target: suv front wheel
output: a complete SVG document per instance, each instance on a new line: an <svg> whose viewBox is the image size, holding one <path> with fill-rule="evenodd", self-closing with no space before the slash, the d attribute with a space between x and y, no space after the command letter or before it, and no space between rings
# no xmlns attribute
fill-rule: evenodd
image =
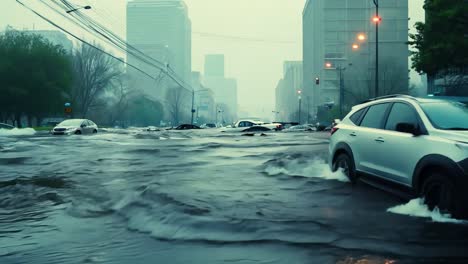
<svg viewBox="0 0 468 264"><path fill-rule="evenodd" d="M355 167L353 162L349 155L344 153L341 153L334 159L332 169L333 167L333 172L337 171L337 170L341 169L343 173L347 176L352 183L356 183L357 180L356 175Z"/></svg>
<svg viewBox="0 0 468 264"><path fill-rule="evenodd" d="M461 191L461 187L456 185L449 177L438 171L430 172L430 173L423 183L420 194L431 211L437 207L442 214L448 213L457 218L468 218L468 206L464 202L463 195Z"/></svg>

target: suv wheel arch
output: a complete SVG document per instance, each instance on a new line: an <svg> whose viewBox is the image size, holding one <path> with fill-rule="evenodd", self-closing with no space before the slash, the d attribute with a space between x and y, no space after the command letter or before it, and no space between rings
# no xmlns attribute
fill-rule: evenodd
<svg viewBox="0 0 468 264"><path fill-rule="evenodd" d="M464 184L468 184L468 179L464 179L461 170L455 162L449 158L442 155L436 154L432 154L424 157L420 160L416 166L412 179L412 185L417 194L421 191L421 188L428 174L426 172L435 170L440 171L447 173L447 177L449 177L457 183Z"/></svg>

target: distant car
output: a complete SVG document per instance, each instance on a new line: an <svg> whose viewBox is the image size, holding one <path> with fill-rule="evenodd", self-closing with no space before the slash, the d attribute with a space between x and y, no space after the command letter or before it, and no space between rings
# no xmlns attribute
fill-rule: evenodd
<svg viewBox="0 0 468 264"><path fill-rule="evenodd" d="M457 218L468 218L468 105L454 101L431 99L424 99L401 95L394 95L374 99L354 107L348 115L337 125L332 129L329 150L329 163L333 170L341 169L353 183L359 178L378 186L384 184L394 190L400 191L406 190L424 199L431 210L436 207L443 213L450 213Z"/></svg>
<svg viewBox="0 0 468 264"><path fill-rule="evenodd" d="M305 125L298 125L289 127L289 128L285 130L289 132L306 131L316 131L317 129L316 127L312 125L307 125L307 124Z"/></svg>
<svg viewBox="0 0 468 264"><path fill-rule="evenodd" d="M94 134L98 132L98 127L95 123L90 120L86 119L68 119L58 124L57 126L52 129L51 133L54 135L60 135L81 134Z"/></svg>
<svg viewBox="0 0 468 264"><path fill-rule="evenodd" d="M15 127L4 123L0 123L0 129L6 129L10 130L15 128Z"/></svg>
<svg viewBox="0 0 468 264"><path fill-rule="evenodd" d="M333 125L329 122L325 122L327 121L323 122L319 122L316 124L317 130L318 131L330 131L332 126Z"/></svg>
<svg viewBox="0 0 468 264"><path fill-rule="evenodd" d="M262 121L256 120L239 120L234 124L233 128L237 128L237 130L244 131L250 128L251 127L256 127L260 126L261 127L266 128L269 130L274 130L278 131L283 129L283 125L279 123L267 123Z"/></svg>
<svg viewBox="0 0 468 264"><path fill-rule="evenodd" d="M207 123L205 124L204 124L200 127L203 128L217 128L216 124L212 123Z"/></svg>
<svg viewBox="0 0 468 264"><path fill-rule="evenodd" d="M195 125L189 124L182 124L175 128L175 130L188 130L197 129L201 129L200 127Z"/></svg>

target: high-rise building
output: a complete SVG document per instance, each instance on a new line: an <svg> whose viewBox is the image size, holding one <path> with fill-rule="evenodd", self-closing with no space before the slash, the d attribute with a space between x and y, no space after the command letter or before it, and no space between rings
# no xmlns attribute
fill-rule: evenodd
<svg viewBox="0 0 468 264"><path fill-rule="evenodd" d="M237 118L238 105L237 90L237 80L232 78L226 78L224 74L224 55L206 55L205 60L205 71L203 83L206 87L214 91L214 98L217 104L217 108L222 114L224 121L229 123L234 122Z"/></svg>
<svg viewBox="0 0 468 264"><path fill-rule="evenodd" d="M140 51L161 63L154 63L159 65L169 72L175 72L188 85L191 81L191 22L188 15L188 9L183 0L135 0L127 3L127 42ZM171 86L177 86L174 82L169 81L167 77L164 82L157 82L138 73L134 70L130 70L130 74L133 78L137 86L156 98L164 96L164 90ZM127 54L127 62L137 66L146 72L156 77L161 73L158 69L142 62L136 59L133 55Z"/></svg>
<svg viewBox="0 0 468 264"><path fill-rule="evenodd" d="M314 109L326 103L340 104L340 85L344 100L343 104L345 110L358 101L375 96L376 26L372 19L375 14L375 7L373 1L365 0L308 0L303 11L303 33L304 95L312 96ZM382 19L379 23L379 96L394 93L406 93L408 89L408 58L409 54L407 42L408 38L408 0L388 0L379 2L379 14Z"/></svg>
<svg viewBox="0 0 468 264"><path fill-rule="evenodd" d="M299 97L300 95L305 107L301 109L301 112L307 112L308 102L310 100L310 96L302 97L303 87L303 66L301 61L285 61L283 65L283 78L278 83L276 90L276 109L278 121L289 121L296 122L298 121L296 116L299 111ZM303 123L305 120L306 116L304 116Z"/></svg>
<svg viewBox="0 0 468 264"><path fill-rule="evenodd" d="M192 87L195 91L194 104L194 109L196 110L196 114L195 123L199 124L204 123L210 123L215 122L216 116L216 105L214 99L214 92L210 89L203 86L202 81L202 77L200 72L192 72Z"/></svg>
<svg viewBox="0 0 468 264"><path fill-rule="evenodd" d="M205 76L212 77L224 77L225 75L224 62L224 55L222 54L214 54L210 55L206 55L205 58L205 71L204 69Z"/></svg>

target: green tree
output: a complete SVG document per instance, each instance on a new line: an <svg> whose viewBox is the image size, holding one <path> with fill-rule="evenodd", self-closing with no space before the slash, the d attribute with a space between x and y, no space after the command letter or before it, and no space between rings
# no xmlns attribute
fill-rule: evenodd
<svg viewBox="0 0 468 264"><path fill-rule="evenodd" d="M126 114L127 124L135 126L149 126L151 125L158 126L163 118L164 114L163 105L158 101L152 100L141 94L130 99L128 106L126 110Z"/></svg>
<svg viewBox="0 0 468 264"><path fill-rule="evenodd" d="M72 76L69 56L62 46L53 44L39 35L26 33L14 30L6 30L0 37L0 108L1 116L9 116L16 121L17 125L21 127L21 117L24 115L28 117L30 127L33 116L38 120L50 114L54 114L63 110L62 106L65 101L66 95L69 91Z"/></svg>
<svg viewBox="0 0 468 264"><path fill-rule="evenodd" d="M77 109L77 111L82 117L86 117L90 109L98 105L96 104L107 89L112 87L116 81L118 81L123 72L121 63L117 60L97 49L86 44L81 44L75 52L73 56L73 70L74 74L73 83L73 88L71 94L71 100Z"/></svg>
<svg viewBox="0 0 468 264"><path fill-rule="evenodd" d="M432 76L442 72L452 72L466 74L468 62L468 2L457 0L426 0L424 7L427 15L426 23L420 22L415 24L417 34L410 34L410 44L417 50L413 52L412 66L418 73L425 73Z"/></svg>

